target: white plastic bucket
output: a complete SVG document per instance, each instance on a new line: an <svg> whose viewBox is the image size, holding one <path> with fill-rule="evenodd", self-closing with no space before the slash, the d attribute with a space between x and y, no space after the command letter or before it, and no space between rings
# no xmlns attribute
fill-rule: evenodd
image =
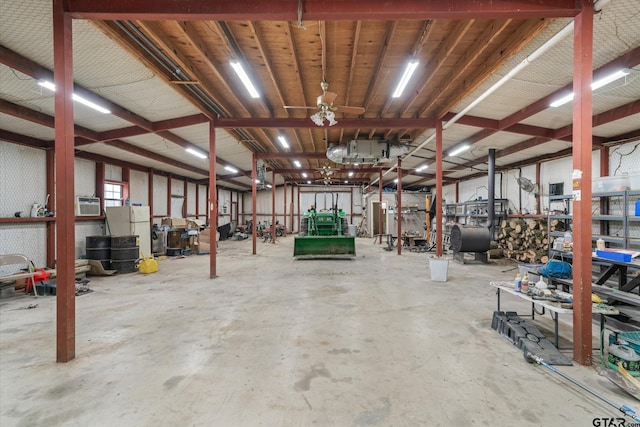
<svg viewBox="0 0 640 427"><path fill-rule="evenodd" d="M448 265L449 261L448 259L430 258L429 261L429 265L431 273L431 280L438 282L446 282L448 279Z"/></svg>

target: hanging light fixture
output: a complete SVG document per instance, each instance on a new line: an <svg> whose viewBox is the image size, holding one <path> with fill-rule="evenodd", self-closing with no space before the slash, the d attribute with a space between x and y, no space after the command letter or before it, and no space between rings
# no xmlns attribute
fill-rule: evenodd
<svg viewBox="0 0 640 427"><path fill-rule="evenodd" d="M327 108L323 108L311 116L310 115L311 120L318 126L324 126L324 121L326 120L330 127L338 123L335 119L335 113L331 110Z"/></svg>

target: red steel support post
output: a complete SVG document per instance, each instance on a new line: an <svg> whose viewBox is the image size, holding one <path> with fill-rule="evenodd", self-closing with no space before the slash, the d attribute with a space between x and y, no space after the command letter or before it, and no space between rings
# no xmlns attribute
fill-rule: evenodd
<svg viewBox="0 0 640 427"><path fill-rule="evenodd" d="M402 160L398 157L397 168L397 177L398 181L397 186L397 205L396 209L397 223L397 237L396 241L397 247L397 254L401 256L402 240L402 167Z"/></svg>
<svg viewBox="0 0 640 427"><path fill-rule="evenodd" d="M574 76L573 87L574 91L573 116L573 266L573 288L574 292L573 315L573 357L576 362L583 365L591 365L592 361L592 255L591 227L592 219L591 207L592 199L592 93L590 88L592 77L593 11L593 3L589 0L582 0L583 9L574 19Z"/></svg>
<svg viewBox="0 0 640 427"><path fill-rule="evenodd" d="M275 226L276 218L276 205L275 201L276 197L276 192L275 169L272 172L272 210L271 233L271 243L275 243L276 239L276 224Z"/></svg>
<svg viewBox="0 0 640 427"><path fill-rule="evenodd" d="M256 211L257 207L257 186L256 182L257 178L257 169L256 156L254 152L252 160L252 231L251 229L252 237L252 254L256 256L257 250L257 238L256 234L257 228L257 215Z"/></svg>
<svg viewBox="0 0 640 427"><path fill-rule="evenodd" d="M436 203L436 256L441 257L443 253L443 239L442 216L443 188L443 157L442 142L443 134L442 123L439 119L436 124L436 195L432 203Z"/></svg>
<svg viewBox="0 0 640 427"><path fill-rule="evenodd" d="M383 203L382 204L383 199L382 190L382 169L380 169L379 172L378 185L379 183L379 194L378 217L378 228L379 240L379 244L382 244L383 224L383 211L382 207Z"/></svg>
<svg viewBox="0 0 640 427"><path fill-rule="evenodd" d="M283 186L284 209L283 218L283 229L286 233L287 223L287 185L286 180Z"/></svg>
<svg viewBox="0 0 640 427"><path fill-rule="evenodd" d="M217 237L218 215L217 197L216 156L216 133L215 120L211 120L209 124L209 189L210 237L210 278L215 278L217 275ZM185 185L185 197L186 195L186 183Z"/></svg>
<svg viewBox="0 0 640 427"><path fill-rule="evenodd" d="M72 96L73 91L72 22L71 16L64 13L64 0L53 0L54 82L57 89L55 93L55 151L56 213L56 267L57 273L56 324L56 362L67 362L75 358L75 224L74 201L74 116Z"/></svg>

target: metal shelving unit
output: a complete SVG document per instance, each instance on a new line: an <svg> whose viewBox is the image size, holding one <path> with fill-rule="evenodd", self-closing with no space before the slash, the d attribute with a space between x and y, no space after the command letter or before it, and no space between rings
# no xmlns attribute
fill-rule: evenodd
<svg viewBox="0 0 640 427"><path fill-rule="evenodd" d="M635 216L635 200L640 199L640 191L615 191L617 192L597 193L592 193L592 241L602 240L613 247L628 249L640 249L640 216ZM565 230L571 231L573 227L572 221L573 217L570 210L572 195L549 196L550 207L552 211L548 217L549 226L553 219L565 222ZM549 231L549 237L563 237L565 231ZM552 205L562 203L562 209L553 211ZM552 249L552 242L550 242L550 252Z"/></svg>

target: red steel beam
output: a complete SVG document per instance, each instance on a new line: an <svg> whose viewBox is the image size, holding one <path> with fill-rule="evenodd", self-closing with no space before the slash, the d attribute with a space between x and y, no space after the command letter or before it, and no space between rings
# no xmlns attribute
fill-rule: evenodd
<svg viewBox="0 0 640 427"><path fill-rule="evenodd" d="M579 3L574 0L494 0L490 2L479 2L475 0L389 0L385 1L353 0L347 2L340 0L302 1L302 19L316 21L359 20L385 20L470 19L544 18L573 17L579 12ZM297 21L299 2L295 0L274 0L266 2L262 0L226 1L215 2L196 0L138 0L134 2L127 0L113 0L106 2L91 2L84 0L65 0L66 10L75 18L110 20L180 20L241 21Z"/></svg>
<svg viewBox="0 0 640 427"><path fill-rule="evenodd" d="M436 193L434 203L436 203L436 256L441 257L443 252L443 240L442 217L443 185L443 140L442 123L438 121L436 128ZM457 191L458 187L456 183L456 203L457 201Z"/></svg>
<svg viewBox="0 0 640 427"><path fill-rule="evenodd" d="M4 129L0 129L0 140L9 142L20 145L44 149L49 149L53 148L53 142L39 139L12 132Z"/></svg>
<svg viewBox="0 0 640 427"><path fill-rule="evenodd" d="M428 118L424 119L408 118L373 118L369 119L347 118L337 118L337 123L330 129L369 129L376 128L380 129L385 128L389 129L418 128L433 128L436 120ZM306 128L310 129L319 128L310 119L306 118L299 119L297 118L220 118L215 120L218 127L230 129L275 128L281 129L288 128Z"/></svg>

